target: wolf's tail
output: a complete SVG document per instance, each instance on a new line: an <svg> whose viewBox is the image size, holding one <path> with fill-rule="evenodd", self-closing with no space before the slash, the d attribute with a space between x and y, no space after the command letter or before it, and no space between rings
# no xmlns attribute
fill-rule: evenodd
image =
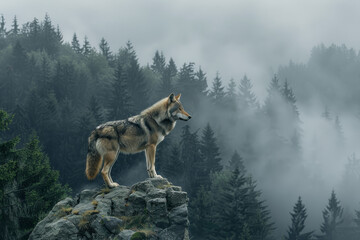
<svg viewBox="0 0 360 240"><path fill-rule="evenodd" d="M89 180L93 180L98 174L100 170L103 161L102 157L98 151L96 147L96 142L98 138L97 134L95 129L91 134L88 140L88 150L86 162L86 175Z"/></svg>

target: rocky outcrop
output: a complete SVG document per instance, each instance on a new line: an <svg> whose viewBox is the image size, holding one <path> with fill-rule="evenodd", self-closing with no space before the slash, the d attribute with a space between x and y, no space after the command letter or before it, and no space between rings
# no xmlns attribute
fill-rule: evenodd
<svg viewBox="0 0 360 240"><path fill-rule="evenodd" d="M84 190L74 198L67 198L57 203L48 215L40 222L37 225L31 234L30 239L42 239L46 240L57 239L107 239L130 240L141 239L178 240L189 239L188 232L188 225L189 227L187 204L188 201L186 192L182 192L181 187L174 186L165 179L153 178L136 184L131 187L122 186L112 189L104 189Z"/></svg>

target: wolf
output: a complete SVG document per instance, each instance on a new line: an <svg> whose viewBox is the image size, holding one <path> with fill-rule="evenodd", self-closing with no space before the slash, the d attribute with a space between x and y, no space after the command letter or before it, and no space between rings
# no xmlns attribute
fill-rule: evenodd
<svg viewBox="0 0 360 240"><path fill-rule="evenodd" d="M180 101L181 93L176 96L172 93L167 97L159 101L150 107L142 111L139 115L133 116L127 119L107 122L98 126L92 132L88 140L88 149L86 161L86 175L89 180L94 179L98 174L104 161L101 173L105 183L109 188L114 188L120 185L111 179L111 170L120 152L126 154L135 153L145 151L147 171L150 178L163 178L155 172L155 155L157 145L174 129L177 120L187 121L191 118L190 114L185 111Z"/></svg>

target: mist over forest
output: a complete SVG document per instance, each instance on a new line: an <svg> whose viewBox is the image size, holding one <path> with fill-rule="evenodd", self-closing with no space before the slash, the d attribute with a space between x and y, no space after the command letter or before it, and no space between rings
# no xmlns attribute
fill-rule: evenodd
<svg viewBox="0 0 360 240"><path fill-rule="evenodd" d="M304 239L358 239L360 235L360 161L359 157L360 121L360 53L349 45L314 45L308 61L300 63L290 61L287 65L279 66L278 71L267 79L255 79L245 73L240 79L223 79L221 71L211 77L200 67L201 63L176 62L161 49L153 49L154 54L147 65L140 65L136 48L129 40L119 49L114 49L101 35L97 43L89 42L87 37L74 34L71 42L64 41L61 28L52 22L47 14L42 21L36 18L25 23L18 23L17 19L0 18L0 109L13 116L6 131L1 132L1 146L0 168L0 180L1 220L10 218L8 208L9 196L5 192L18 191L19 202L29 207L28 215L21 216L27 223L23 230L25 235L41 217L37 212L46 213L59 198L68 194L75 194L82 189L104 184L100 176L90 183L84 175L88 136L95 127L104 122L122 119L135 115L171 93L182 94L181 101L185 109L193 118L187 122L178 122L173 132L159 145L156 157L156 171L189 193L190 234L195 239L295 239L296 234ZM18 158L12 155L19 149L40 152L48 157L49 167L58 171L59 184L66 187L62 193L57 185L56 197L46 198L45 185L20 185L27 181L14 167ZM130 155L120 155L112 171L114 181L127 186L147 178L144 153ZM252 87L255 82L265 83L266 95L258 96ZM3 143L14 140L11 148ZM44 197L43 203L33 200ZM25 161L18 166L27 166Z"/></svg>

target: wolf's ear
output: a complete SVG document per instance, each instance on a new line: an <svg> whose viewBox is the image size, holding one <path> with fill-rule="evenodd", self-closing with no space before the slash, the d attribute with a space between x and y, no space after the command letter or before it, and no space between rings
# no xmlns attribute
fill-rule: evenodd
<svg viewBox="0 0 360 240"><path fill-rule="evenodd" d="M168 103L175 102L175 97L174 93L171 93L168 98Z"/></svg>
<svg viewBox="0 0 360 240"><path fill-rule="evenodd" d="M180 93L175 97L176 99L177 100L179 101L181 97L181 93Z"/></svg>

